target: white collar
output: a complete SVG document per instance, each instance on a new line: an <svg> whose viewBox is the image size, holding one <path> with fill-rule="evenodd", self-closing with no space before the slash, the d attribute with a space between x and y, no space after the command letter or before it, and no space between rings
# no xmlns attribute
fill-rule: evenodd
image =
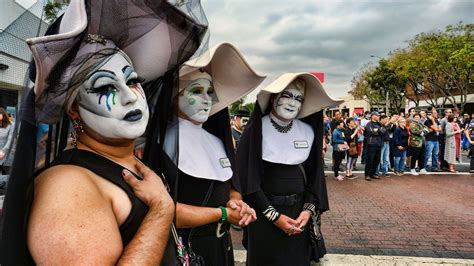
<svg viewBox="0 0 474 266"><path fill-rule="evenodd" d="M223 182L229 180L233 174L229 160L225 151L224 145L220 139L204 130L201 124L197 125L187 120L179 118L178 126L174 126L168 129L164 147L165 152L169 155L172 160L176 161L176 154L174 146L175 141L173 138L176 134L176 130L179 130L179 151L178 168L183 172L193 177L211 180L215 180Z"/></svg>
<svg viewBox="0 0 474 266"><path fill-rule="evenodd" d="M285 133L278 132L273 126L270 121L270 116L268 115L262 118L262 159L270 162L291 165L296 165L306 161L310 153L314 137L314 133L311 127L305 123L297 119L293 119L293 124L290 130ZM283 121L274 121L279 124ZM273 120L275 119L273 115L271 115Z"/></svg>

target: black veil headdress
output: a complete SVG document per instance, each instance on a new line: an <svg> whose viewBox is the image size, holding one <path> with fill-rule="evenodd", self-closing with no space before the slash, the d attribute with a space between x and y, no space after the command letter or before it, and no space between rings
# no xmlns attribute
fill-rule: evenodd
<svg viewBox="0 0 474 266"><path fill-rule="evenodd" d="M26 234L26 225L28 217L29 196L33 194L33 187L36 151L36 134L38 122L50 124L50 132L56 132L55 137L48 140L49 152L46 161L46 166L52 157L66 147L69 122L65 115L68 99L74 95L74 87L71 83L72 77L80 75L82 71L91 71L82 66L80 56L87 62L88 56L78 54L86 43L102 44L110 41L119 49L125 52L132 61L138 73L152 85L146 87L151 96L161 89L156 85L166 80L175 80L178 66L190 58L197 51L202 50L201 43L207 44L206 36L207 24L199 0L161 1L133 0L72 0L64 15L60 16L47 30L46 36L30 39L27 42L33 54L35 64L30 66L22 103L18 118L19 131L15 156L5 198L1 222L0 264L5 265L22 265L30 263L24 253L27 249Z"/></svg>

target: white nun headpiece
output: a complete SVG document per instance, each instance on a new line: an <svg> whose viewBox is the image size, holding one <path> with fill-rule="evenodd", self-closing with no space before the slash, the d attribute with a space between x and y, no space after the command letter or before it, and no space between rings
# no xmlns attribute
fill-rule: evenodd
<svg viewBox="0 0 474 266"><path fill-rule="evenodd" d="M318 78L310 73L304 72L299 73L286 73L280 76L265 88L257 95L257 99L262 111L265 112L270 100L271 94L277 94L281 92L286 88L294 81L298 79L304 82L305 91L304 100L301 110L297 117L298 119L303 118L319 111L331 105L338 105L343 102L343 100L335 99L331 97L327 94Z"/></svg>
<svg viewBox="0 0 474 266"><path fill-rule="evenodd" d="M211 48L206 52L200 56L184 63L180 70L180 90L184 88L191 82L196 71L204 71L212 77L215 90L219 101L212 106L210 115L217 113L238 99L246 95L256 88L266 77L258 74L251 67L238 49L233 45L229 43L221 43Z"/></svg>

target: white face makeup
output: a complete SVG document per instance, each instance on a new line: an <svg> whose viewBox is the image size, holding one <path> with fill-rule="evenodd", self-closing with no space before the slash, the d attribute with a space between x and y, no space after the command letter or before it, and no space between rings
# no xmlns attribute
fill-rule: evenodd
<svg viewBox="0 0 474 266"><path fill-rule="evenodd" d="M89 74L79 90L77 100L79 107L79 114L85 126L104 138L115 139L135 139L141 136L145 132L149 116L147 101L143 90L139 83L139 78L132 65L126 60L122 54L118 53L110 57L110 60L97 70Z"/></svg>
<svg viewBox="0 0 474 266"><path fill-rule="evenodd" d="M215 92L211 80L203 78L201 78L191 82L184 90L180 95L178 101L180 111L185 114L188 118L194 122L199 123L204 123L208 119L211 109Z"/></svg>
<svg viewBox="0 0 474 266"><path fill-rule="evenodd" d="M240 121L241 127L242 128L244 128L247 124L249 120L249 117L242 117Z"/></svg>
<svg viewBox="0 0 474 266"><path fill-rule="evenodd" d="M289 120L296 118L300 111L304 100L304 90L295 87L290 84L287 88L277 95L275 99L273 108L278 115L282 118Z"/></svg>

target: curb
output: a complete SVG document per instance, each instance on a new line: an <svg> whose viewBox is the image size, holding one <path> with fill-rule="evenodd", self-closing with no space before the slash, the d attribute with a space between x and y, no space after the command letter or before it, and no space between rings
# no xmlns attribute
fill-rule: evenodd
<svg viewBox="0 0 474 266"><path fill-rule="evenodd" d="M355 255L333 254L326 254L319 263L313 263L310 265L440 265L444 264L449 265L474 265L474 259L461 259L439 258L418 257L398 256L375 256ZM246 255L246 250L234 250L234 258L236 263L245 265Z"/></svg>
<svg viewBox="0 0 474 266"><path fill-rule="evenodd" d="M457 172L453 173L449 172L429 172L429 174L427 174L424 176L429 175L473 175L473 173L465 172ZM357 174L364 174L364 171L358 170L356 171L352 171L352 173ZM333 174L334 172L329 170L325 170L324 173L327 174ZM405 171L404 176L412 176L410 172L409 171ZM389 172L391 178L392 177L397 177L392 173L394 172ZM340 171L341 173L345 173L345 171ZM424 174L420 174L418 171L419 175L423 175Z"/></svg>

